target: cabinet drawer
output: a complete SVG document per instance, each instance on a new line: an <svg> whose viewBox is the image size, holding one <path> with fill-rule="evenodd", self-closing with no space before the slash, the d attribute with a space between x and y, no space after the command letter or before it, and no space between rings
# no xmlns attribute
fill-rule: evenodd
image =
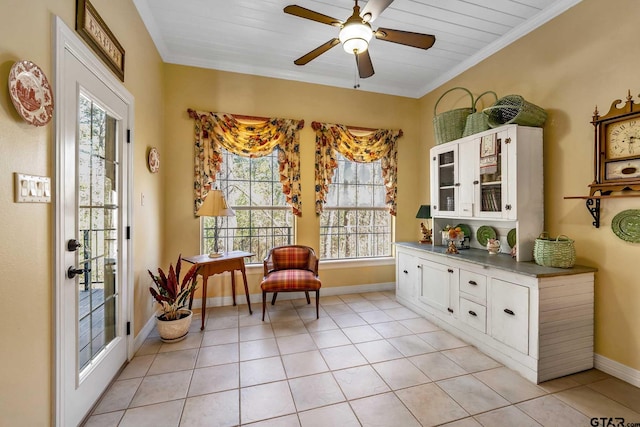
<svg viewBox="0 0 640 427"><path fill-rule="evenodd" d="M480 304L468 300L464 298L460 298L460 307L459 316L463 322L483 333L486 333L486 307Z"/></svg>
<svg viewBox="0 0 640 427"><path fill-rule="evenodd" d="M492 279L490 295L491 307L490 334L496 339L525 354L528 354L529 328L529 289L526 287L496 279Z"/></svg>
<svg viewBox="0 0 640 427"><path fill-rule="evenodd" d="M486 302L486 287L487 277L484 275L460 269L460 291L467 294L471 295L476 298L479 302L484 303Z"/></svg>

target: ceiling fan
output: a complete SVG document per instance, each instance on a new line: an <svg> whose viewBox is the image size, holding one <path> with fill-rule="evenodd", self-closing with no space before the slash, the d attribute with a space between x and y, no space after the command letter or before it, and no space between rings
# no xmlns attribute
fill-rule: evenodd
<svg viewBox="0 0 640 427"><path fill-rule="evenodd" d="M429 49L435 43L435 36L431 35L385 28L379 28L373 32L370 24L395 0L369 0L365 6L361 16L357 0L355 0L355 5L353 9L353 13L345 22L314 11L295 5L285 6L284 12L293 15L325 24L339 27L340 31L337 38L332 39L294 61L295 65L304 65L311 61L335 46L342 43L344 50L348 53L354 54L360 78L370 78L374 73L372 62L368 50L369 41L374 37L380 40L392 42L422 49Z"/></svg>

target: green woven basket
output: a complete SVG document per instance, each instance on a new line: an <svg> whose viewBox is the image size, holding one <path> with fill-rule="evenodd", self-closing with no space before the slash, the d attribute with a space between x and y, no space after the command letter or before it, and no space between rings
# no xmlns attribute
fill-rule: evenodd
<svg viewBox="0 0 640 427"><path fill-rule="evenodd" d="M477 97L474 103L474 112L467 117L465 126L462 137L467 136L484 131L490 129L488 122L488 116L482 111L477 111L476 105L478 101L482 97L487 94L493 94L496 103L498 99L496 93L492 91L486 91Z"/></svg>
<svg viewBox="0 0 640 427"><path fill-rule="evenodd" d="M442 94L435 104L433 122L436 144L440 144L461 138L465 127L467 117L474 111L474 102L472 93L468 89L460 87L455 87ZM439 103L445 95L455 90L463 90L471 97L471 108L461 108L437 114L437 108Z"/></svg>
<svg viewBox="0 0 640 427"><path fill-rule="evenodd" d="M546 111L540 107L528 102L520 95L508 95L498 100L493 106L484 109L483 112L488 115L488 125L493 128L508 124L515 124L534 127L542 127L546 121L547 115Z"/></svg>
<svg viewBox="0 0 640 427"><path fill-rule="evenodd" d="M550 238L545 231L535 240L534 247L534 261L539 265L548 267L569 268L575 266L575 252L574 241L564 235L560 235L555 239Z"/></svg>

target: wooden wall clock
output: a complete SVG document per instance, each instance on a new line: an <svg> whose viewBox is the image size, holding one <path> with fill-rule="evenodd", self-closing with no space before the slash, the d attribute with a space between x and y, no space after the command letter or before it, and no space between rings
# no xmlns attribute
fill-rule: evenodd
<svg viewBox="0 0 640 427"><path fill-rule="evenodd" d="M595 151L594 162L595 174L593 183L589 185L591 197L598 191L602 195L607 195L613 192L628 190L640 191L640 105L635 105L629 90L625 105L618 109L623 100L618 99L613 102L607 114L600 116L596 106L592 122L595 128Z"/></svg>

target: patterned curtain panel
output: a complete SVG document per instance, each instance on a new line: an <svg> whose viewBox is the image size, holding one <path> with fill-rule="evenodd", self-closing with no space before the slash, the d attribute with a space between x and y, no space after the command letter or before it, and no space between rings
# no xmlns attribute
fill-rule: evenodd
<svg viewBox="0 0 640 427"><path fill-rule="evenodd" d="M277 148L278 154L280 181L288 203L297 217L301 215L299 144L299 130L304 127L304 120L270 118L263 121L256 119L249 122L239 121L232 115L223 113L199 112L189 109L188 112L195 122L194 214L198 210L207 193L216 179L216 174L221 170L222 154L221 149L223 148L234 154L246 157L263 157Z"/></svg>
<svg viewBox="0 0 640 427"><path fill-rule="evenodd" d="M397 172L397 139L402 136L402 130L390 130L380 129L361 135L353 135L345 125L312 122L312 127L316 132L316 161L315 170L316 214L322 213L328 190L333 178L334 172L337 167L336 152L338 152L351 161L360 162L370 162L381 160L382 174L386 190L386 204L391 215L396 216Z"/></svg>

